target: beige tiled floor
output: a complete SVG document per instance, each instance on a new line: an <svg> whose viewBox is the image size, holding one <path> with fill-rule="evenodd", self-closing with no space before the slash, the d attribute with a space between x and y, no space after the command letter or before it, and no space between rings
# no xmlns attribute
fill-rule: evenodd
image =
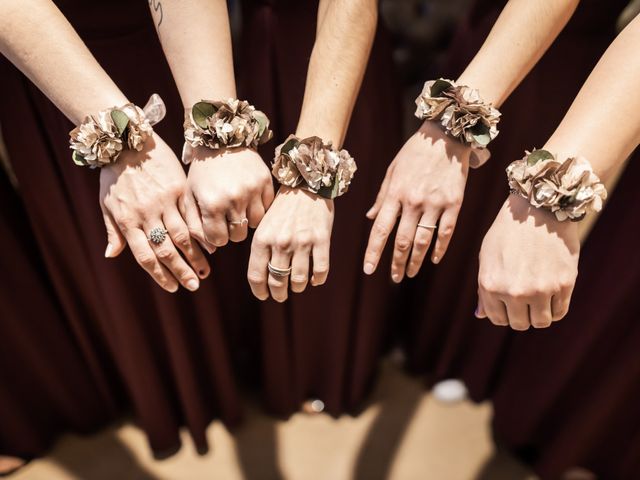
<svg viewBox="0 0 640 480"><path fill-rule="evenodd" d="M371 405L357 418L345 416L337 420L321 414L296 414L288 423L274 420L259 413L258 409L250 409L246 424L231 436L218 422L213 423L208 432L211 448L207 455L197 456L187 435L183 435L184 446L178 454L166 460L156 461L151 456L142 432L130 424L111 428L93 437L67 436L60 441L48 457L33 462L12 476L10 480L218 480L234 480L239 479L262 480L282 479L293 480L418 480L427 479L450 480L530 480L534 477L504 453L496 452L491 440L488 425L491 409L489 404L476 405L466 402L450 405L443 405L424 392L419 382L407 377L389 363L385 368Z"/></svg>

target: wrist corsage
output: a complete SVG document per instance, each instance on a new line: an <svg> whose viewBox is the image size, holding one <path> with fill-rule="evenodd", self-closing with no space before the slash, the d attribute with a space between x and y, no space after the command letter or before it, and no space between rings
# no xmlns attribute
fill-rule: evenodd
<svg viewBox="0 0 640 480"><path fill-rule="evenodd" d="M115 107L101 111L96 116L87 116L84 121L70 132L70 147L73 151L72 159L76 164L93 168L100 167L114 163L125 148L132 149L138 151L142 150L144 143L152 133L152 127L163 119L166 113L165 105L159 95L153 94L143 109L129 103L121 107Z"/></svg>
<svg viewBox="0 0 640 480"><path fill-rule="evenodd" d="M587 213L600 211L607 196L606 188L594 172L589 162L584 157L572 157L562 161L558 160L553 154L545 150L535 150L526 153L525 157L510 164L506 170L511 193L515 194L527 199L533 206L550 210L559 221L569 220L578 221L584 218Z"/></svg>
<svg viewBox="0 0 640 480"><path fill-rule="evenodd" d="M324 143L321 138L314 136L302 139L290 134L285 142L276 148L274 161L272 167L272 174L280 184L293 188L301 188L329 199L333 199L346 193L357 169L356 163L347 150L336 150L330 142Z"/></svg>
<svg viewBox="0 0 640 480"><path fill-rule="evenodd" d="M457 85L453 80L441 79L426 82L421 93L416 100L417 109L414 115L420 119L438 121L443 128L445 133L457 139L464 144L476 149L484 149L499 133L497 126L501 113L490 104L483 101L478 91L467 86Z"/></svg>
<svg viewBox="0 0 640 480"><path fill-rule="evenodd" d="M269 120L267 116L246 101L235 99L229 99L225 101L200 101L185 113L184 137L187 144L191 147L204 146L211 149L216 149L240 147L256 148L271 139L272 133L269 127Z"/></svg>

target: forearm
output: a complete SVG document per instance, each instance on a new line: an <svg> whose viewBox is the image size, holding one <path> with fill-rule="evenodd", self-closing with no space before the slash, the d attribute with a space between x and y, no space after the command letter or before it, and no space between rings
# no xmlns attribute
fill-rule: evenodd
<svg viewBox="0 0 640 480"><path fill-rule="evenodd" d="M48 0L3 0L0 4L0 51L28 77L75 124L80 123L86 115L95 113L106 108L127 104L127 99L97 62L69 23L53 3Z"/></svg>
<svg viewBox="0 0 640 480"><path fill-rule="evenodd" d="M534 66L549 47L566 24L577 7L579 0L510 0L500 15L480 50L457 81L461 84L467 85L479 90L484 100L496 106L500 106Z"/></svg>
<svg viewBox="0 0 640 480"><path fill-rule="evenodd" d="M609 47L588 78L561 123L547 143L545 148L563 158L579 155L588 159L596 172L603 180L608 180L610 175L632 152L640 143L640 98L637 94L637 81L640 76L640 59L637 48L640 43L640 15L626 27Z"/></svg>
<svg viewBox="0 0 640 480"><path fill-rule="evenodd" d="M377 21L377 2L373 0L321 0L318 11L318 24L316 40L310 60L302 109L296 134L300 137L316 135L327 141L331 140L335 146L341 146L345 135L366 67L375 32Z"/></svg>
<svg viewBox="0 0 640 480"><path fill-rule="evenodd" d="M201 100L223 100L236 97L231 38L226 0L192 0L188 2L177 0L161 0L162 10L154 8L157 4L150 2L150 7L155 19L156 28L183 102L186 109Z"/></svg>

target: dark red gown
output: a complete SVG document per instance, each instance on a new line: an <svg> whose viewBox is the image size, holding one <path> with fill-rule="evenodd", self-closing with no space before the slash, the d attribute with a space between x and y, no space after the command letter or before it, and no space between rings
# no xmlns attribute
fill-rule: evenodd
<svg viewBox="0 0 640 480"><path fill-rule="evenodd" d="M584 81L615 36L615 20L628 1L584 0L560 37L502 108L501 134L491 146L492 158L483 168L471 172L456 232L444 261L438 267L428 266L406 287L401 305L405 307L404 341L411 370L426 376L429 384L446 377L464 378L474 400L493 399L495 413L493 424L495 436L545 478L557 478L565 469L578 465L592 470L604 479L638 479L640 468L640 300L640 252L636 246L640 233L640 188L640 155L635 153L581 252L579 274L568 317L546 330L517 333L475 318L478 258L481 242L508 193L504 170L508 163L521 157L523 150L542 146L561 120ZM450 53L450 66L442 75L454 79L480 47L505 2L479 0L460 31Z"/></svg>
<svg viewBox="0 0 640 480"><path fill-rule="evenodd" d="M103 258L106 239L98 204L98 172L73 165L67 141L71 124L39 90L5 59L0 59L0 121L29 221L33 226L33 250L41 253L56 309L39 300L30 306L44 318L70 325L63 340L37 328L25 330L16 357L36 362L43 353L26 347L50 340L52 349L77 344L83 357L49 355L40 366L39 377L29 375L20 387L0 390L0 423L0 453L27 456L39 455L59 432L98 427L129 411L146 433L156 455L168 454L179 447L178 428L186 425L198 449L206 450L205 428L215 417L232 426L242 415L240 384L255 388L270 412L286 416L298 410L303 399L319 396L333 415L357 407L373 376L384 333L386 298L390 286L386 277L366 278L359 272L369 229L364 214L374 199L385 170L400 142L399 108L387 39L380 31L345 145L359 161L360 169L349 195L337 201L329 283L280 305L272 301L262 304L252 297L246 279L250 241L220 249L211 257L213 273L196 294L183 291L173 295L163 291L139 268L128 250L116 260ZM294 131L314 36L317 2L278 1L270 2L246 1L243 5L243 33L239 59L240 94L270 115L277 137L263 152L270 162L276 144ZM154 129L178 153L182 146L182 106L160 46L146 2L59 0L55 1L110 76L134 103L142 105L153 91L160 94L169 108L167 118ZM35 394L43 401L59 401L64 412L75 412L77 419L54 410L44 418L33 413L37 405L23 401L21 414L32 418L28 430L15 421L4 421L14 413L10 407ZM59 400L38 386L43 381L80 391L83 402L62 396ZM13 296L3 296L0 311L11 309L15 323L25 314ZM16 375L17 366L2 362L0 376ZM81 369L68 383L58 373L67 369ZM21 242L3 238L2 246ZM4 340L13 342L10 330Z"/></svg>

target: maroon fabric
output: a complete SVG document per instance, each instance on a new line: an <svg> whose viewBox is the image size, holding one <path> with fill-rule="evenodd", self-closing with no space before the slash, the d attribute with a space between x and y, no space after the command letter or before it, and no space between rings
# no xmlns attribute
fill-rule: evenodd
<svg viewBox="0 0 640 480"><path fill-rule="evenodd" d="M384 29L380 28L344 145L356 158L359 169L347 195L336 200L336 213L331 246L331 268L327 285L308 289L303 295L291 295L289 301L282 305L270 301L262 306L261 345L262 387L268 410L285 416L297 410L302 401L310 397L319 397L325 402L327 412L335 415L357 407L369 385L386 331L385 326L391 288L387 275L365 277L362 273L362 261L370 226L364 214L373 203L387 166L399 147L401 133L400 106L388 39ZM265 159L272 159L273 148L294 132L302 103L307 66L315 36L317 2L284 1L246 1L242 3L243 21L243 40L240 52L240 95L249 99L269 115L273 123L276 138L262 152Z"/></svg>
<svg viewBox="0 0 640 480"><path fill-rule="evenodd" d="M211 257L213 272L195 294L182 291L172 295L161 290L137 265L128 250L116 260L103 259L106 238L98 204L98 172L73 165L66 140L72 126L43 95L5 59L0 60L0 121L33 231L59 305L59 314L69 326L67 343L77 344L88 373L73 388L97 391L98 400L64 405L93 426L110 421L129 408L146 433L156 455L171 453L179 446L178 427L187 426L199 450L206 450L205 427L214 417L234 425L242 415L238 384L256 386L270 412L285 416L295 412L307 397L321 397L334 415L356 407L368 388L383 339L386 301L390 286L386 276L363 278L360 272L369 227L364 214L373 201L387 165L400 144L400 119L388 42L381 31L345 144L358 160L360 169L349 195L337 201L329 284L299 295L283 306L271 301L261 304L252 297L245 278L250 242L224 247ZM244 36L239 58L240 94L270 114L277 138L262 151L270 161L275 145L294 130L301 103L306 70L314 38L317 2L245 2L244 6ZM167 104L168 116L155 130L178 153L182 147L182 107L151 21L146 2L60 0L56 1L106 71L133 102L143 105L152 91L160 94ZM12 440L22 433L15 422L3 422L12 409L0 410L2 453L36 456L58 432L80 428L77 421L52 412L50 421L34 421L23 447ZM54 358L41 374L64 385L54 371L67 368L67 358ZM37 389L14 390L12 397L17 403ZM32 305L46 318L52 315L40 301ZM26 334L36 345L42 332L35 329ZM2 298L13 309L12 298ZM25 403L26 415L33 410ZM51 398L44 392L41 401Z"/></svg>
<svg viewBox="0 0 640 480"><path fill-rule="evenodd" d="M640 232L640 219L636 209L640 202L638 153L632 158L620 182L582 250L578 278L569 315L546 331L513 332L475 318L478 258L481 241L507 195L504 167L528 149L542 145L562 118L589 73L614 37L615 20L627 1L603 2L585 0L553 46L502 108L501 134L491 146L492 158L482 169L471 172L457 228L447 254L439 267L427 266L415 280L407 283L402 304L406 306L404 342L409 356L410 370L426 375L429 383L452 376L465 379L474 400L493 399L495 408L494 435L546 478L556 478L566 469L579 464L608 479L635 479L640 468L640 410L637 398L640 394L640 299L636 292L640 284L640 257L636 245ZM505 2L478 1L468 22L462 27L450 53L450 67L442 75L454 78L475 54Z"/></svg>

